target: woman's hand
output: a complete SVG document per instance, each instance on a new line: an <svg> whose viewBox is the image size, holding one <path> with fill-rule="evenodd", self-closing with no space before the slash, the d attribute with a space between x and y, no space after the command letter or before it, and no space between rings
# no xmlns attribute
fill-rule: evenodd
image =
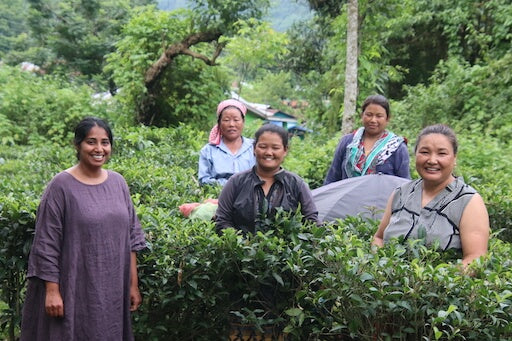
<svg viewBox="0 0 512 341"><path fill-rule="evenodd" d="M383 247L384 245L384 243L383 238L376 235L375 234L371 242L371 245L374 245L378 247Z"/></svg>
<svg viewBox="0 0 512 341"><path fill-rule="evenodd" d="M138 278L136 252L131 252L130 257L130 311L136 311L142 302L142 298L138 286Z"/></svg>
<svg viewBox="0 0 512 341"><path fill-rule="evenodd" d="M384 231L388 225L390 220L392 203L394 195L394 191L388 199L386 207L383 216L376 232L372 239L371 244L380 247L384 246L384 242L383 237Z"/></svg>
<svg viewBox="0 0 512 341"><path fill-rule="evenodd" d="M63 301L62 297L60 293L59 284L52 282L46 282L45 310L48 315L52 317L64 317L64 310Z"/></svg>
<svg viewBox="0 0 512 341"><path fill-rule="evenodd" d="M140 292L138 286L131 286L130 289L130 311L136 311L142 302L142 298L140 294Z"/></svg>

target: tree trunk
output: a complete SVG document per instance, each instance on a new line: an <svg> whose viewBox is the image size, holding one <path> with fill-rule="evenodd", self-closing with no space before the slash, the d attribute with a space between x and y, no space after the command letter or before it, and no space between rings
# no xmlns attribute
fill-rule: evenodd
<svg viewBox="0 0 512 341"><path fill-rule="evenodd" d="M344 135L350 132L354 129L354 121L356 110L356 103L358 91L358 83L357 79L358 71L358 0L348 0L347 20L347 40L346 63L344 98L344 107L341 130Z"/></svg>

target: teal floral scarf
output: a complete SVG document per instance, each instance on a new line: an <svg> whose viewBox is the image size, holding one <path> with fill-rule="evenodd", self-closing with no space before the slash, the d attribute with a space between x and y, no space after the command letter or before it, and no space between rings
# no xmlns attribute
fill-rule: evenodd
<svg viewBox="0 0 512 341"><path fill-rule="evenodd" d="M360 127L354 134L354 137L351 143L347 147L346 153L347 157L345 168L348 177L362 176L363 175L376 173L376 166L382 164L396 151L400 144L404 141L403 137L398 136L391 132L386 130L375 143L370 153L366 157L364 150L363 138L364 132L364 127Z"/></svg>

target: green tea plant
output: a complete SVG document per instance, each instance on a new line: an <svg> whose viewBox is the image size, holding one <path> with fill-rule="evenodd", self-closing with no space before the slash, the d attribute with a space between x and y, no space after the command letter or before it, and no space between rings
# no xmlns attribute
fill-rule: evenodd
<svg viewBox="0 0 512 341"><path fill-rule="evenodd" d="M26 279L25 275L26 271L29 251L31 244L35 221L34 216L37 205L37 201L33 199L29 199L22 193L10 193L6 195L0 195L0 281L1 285L0 294L0 300L6 303L8 307L3 307L0 319L0 331L7 331L10 340L14 340L20 321Z"/></svg>
<svg viewBox="0 0 512 341"><path fill-rule="evenodd" d="M512 330L508 322L511 316L510 271L495 262L498 253L503 255L510 250L510 246L495 238L491 241L491 249L496 250L481 262L473 265L473 277L461 271L457 255L451 252L443 253L427 248L418 240L404 244L396 242L377 250L371 250L369 242L360 239L342 226L335 235L339 240L338 247L317 248L316 256L326 266L297 296L297 305L287 330L293 332L310 328L312 339L319 340L337 339L372 340L376 339L425 340L453 339L458 340L505 340L511 336Z"/></svg>
<svg viewBox="0 0 512 341"><path fill-rule="evenodd" d="M340 138L337 133L335 137L328 135L326 131L319 131L309 134L302 140L297 137L293 137L290 142L290 150L288 155L285 159L283 166L287 169L300 175L309 185L311 189L322 186L324 180L333 158L335 150Z"/></svg>
<svg viewBox="0 0 512 341"><path fill-rule="evenodd" d="M109 116L108 103L92 101L93 89L87 86L80 86L52 76L42 76L31 73L24 72L18 69L2 65L0 69L0 120L3 124L0 130L0 145L25 144L39 145L54 143L62 146L67 145L71 142L73 129L80 119L86 116Z"/></svg>
<svg viewBox="0 0 512 341"><path fill-rule="evenodd" d="M193 220L183 217L179 211L179 205L218 197L221 188L213 186L200 187L197 182L198 151L206 141L207 133L182 124L176 128L118 127L114 130L114 155L106 166L123 174L129 184L135 206L148 240L148 249L138 255L140 285L144 303L133 315L133 328L138 340L201 340L226 339L234 325L250 326L254 331L276 330L291 340L421 340L505 340L512 337L511 283L510 260L511 246L497 230L508 227L510 195L506 173L507 159L499 165L491 162L498 146L491 142L479 144L462 139L457 172L482 193L488 206L494 231L487 256L472 266L471 275L460 272L459 254L436 252L419 243L392 243L381 249L372 249L369 243L379 221L353 217L319 226L302 223L300 217L281 214L262 231L254 235L243 236L228 228L222 235L216 233L213 222ZM27 260L39 199L47 182L58 172L71 166L76 161L73 148L47 144L40 146L13 146L0 150L0 230L1 298L3 302L0 329L12 341L18 336L21 307L23 301ZM286 167L309 179L310 184L321 184L325 171L314 172L322 164L326 172L338 138L327 140L320 133L317 141L314 134L304 140L293 139ZM483 164L491 164L492 174L481 168Z"/></svg>

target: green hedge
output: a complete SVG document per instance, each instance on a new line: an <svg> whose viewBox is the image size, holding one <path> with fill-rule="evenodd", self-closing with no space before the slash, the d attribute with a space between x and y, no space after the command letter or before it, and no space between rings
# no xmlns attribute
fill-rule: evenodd
<svg viewBox="0 0 512 341"><path fill-rule="evenodd" d="M116 129L115 154L108 166L124 175L130 186L137 211L147 235L150 248L139 255L140 281L144 302L134 317L134 330L139 340L201 340L226 339L232 322L247 324L263 330L267 326L279 326L291 340L453 339L491 340L511 338L511 245L503 240L506 234L493 235L488 256L474 267L474 276L462 275L458 269L456 255L434 252L417 242L410 245L393 244L377 251L371 250L369 241L378 223L351 217L332 225L320 227L300 224L299 219L281 216L273 227L274 232L262 233L245 239L229 230L221 237L214 232L213 223L189 220L179 215L178 206L186 202L198 202L218 195L220 187L198 187L196 173L198 151L206 140L207 132L199 132L186 126L169 129L131 128L127 130ZM1 327L4 337L14 339L18 332L19 311L23 298L27 254L34 225L35 211L44 187L55 173L72 165L75 157L72 148L47 145L40 147L15 147L0 150L0 232L0 269L2 310ZM486 198L495 231L510 227L510 187L503 168L489 161L497 147L489 143L474 146L479 157L468 158L469 149L460 152L459 170ZM303 140L292 140L291 151L287 158L287 167L307 178L310 184L320 184L325 174L326 164L337 141L319 133ZM482 163L492 164L494 174L480 170Z"/></svg>
<svg viewBox="0 0 512 341"><path fill-rule="evenodd" d="M54 76L42 76L29 72L22 71L18 68L0 65L0 146L19 144L56 144L69 146L72 140L73 127L85 116L106 116L112 114L107 102L92 101L93 89L87 86L74 84Z"/></svg>
<svg viewBox="0 0 512 341"><path fill-rule="evenodd" d="M292 340L323 339L366 340L394 338L407 340L436 339L506 340L512 337L512 303L510 259L511 245L496 238L492 239L489 256L473 267L474 277L461 273L459 255L452 253L439 253L427 248L417 241L404 245L395 243L374 252L367 239L375 231L376 223L353 218L328 226L303 226L298 219L284 216L277 220L273 231L244 238L229 229L221 238L215 234L212 223L185 221L169 215L167 211L142 209L142 217L151 224L146 227L152 246L150 251L141 255L140 273L145 303L136 317L135 328L140 339L149 340L177 339L184 340L227 339L230 322L235 321L262 329L269 325L280 326Z"/></svg>

